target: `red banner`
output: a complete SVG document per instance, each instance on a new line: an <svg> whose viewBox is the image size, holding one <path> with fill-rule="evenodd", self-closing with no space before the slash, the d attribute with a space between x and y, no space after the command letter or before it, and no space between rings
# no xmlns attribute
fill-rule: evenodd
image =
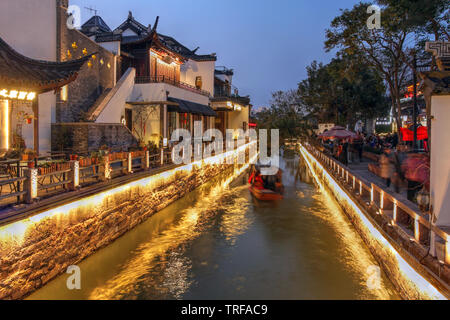
<svg viewBox="0 0 450 320"><path fill-rule="evenodd" d="M428 138L428 128L422 126L417 129L417 141L429 139ZM401 129L402 133L403 141L414 141L414 134L413 130L403 128Z"/></svg>

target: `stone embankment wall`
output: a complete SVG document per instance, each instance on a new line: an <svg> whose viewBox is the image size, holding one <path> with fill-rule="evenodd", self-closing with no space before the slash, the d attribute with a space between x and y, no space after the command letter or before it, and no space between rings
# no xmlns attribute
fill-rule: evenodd
<svg viewBox="0 0 450 320"><path fill-rule="evenodd" d="M5 236L7 226L0 228L0 299L18 299L23 298L59 275L66 272L68 266L75 265L99 249L105 246L171 203L187 194L220 173L232 175L236 166L230 165L205 165L200 168L175 172L172 177L156 181L149 185L130 184L130 188L122 188L120 191L104 197L99 203L87 199L77 202L81 205L67 205L62 207L66 212L47 214L37 222L29 220L17 223L11 229L12 237ZM22 236L18 236L23 226L25 230Z"/></svg>
<svg viewBox="0 0 450 320"><path fill-rule="evenodd" d="M447 290L444 284L436 280L431 274L430 269L441 277L442 281L448 283L450 279L450 271L447 265L440 266L436 263L438 269L429 268L425 267L426 261L435 259L427 253L427 250L415 242L411 241L411 237L399 228L393 228L383 215L379 215L370 204L347 191L341 181L334 179L330 173L331 180L327 175L321 173L322 169L317 163L312 162L310 168L304 164L305 170L312 170L316 177L337 201L381 267L396 289L398 293L403 299L414 300L443 299ZM304 157L314 157L308 154L303 154L303 160L308 160ZM414 257L421 257L423 261L420 261ZM340 186L340 190L334 186Z"/></svg>

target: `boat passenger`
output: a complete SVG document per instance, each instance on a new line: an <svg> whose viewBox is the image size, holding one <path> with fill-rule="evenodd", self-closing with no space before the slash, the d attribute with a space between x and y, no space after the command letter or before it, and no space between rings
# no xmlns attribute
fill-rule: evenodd
<svg viewBox="0 0 450 320"><path fill-rule="evenodd" d="M256 170L252 175L249 180L249 183L255 188L260 190L264 189L264 182L262 178L261 173L259 170Z"/></svg>

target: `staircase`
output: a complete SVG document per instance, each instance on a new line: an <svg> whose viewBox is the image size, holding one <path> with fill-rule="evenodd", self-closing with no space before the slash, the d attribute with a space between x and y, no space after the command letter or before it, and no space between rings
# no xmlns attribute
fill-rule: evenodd
<svg viewBox="0 0 450 320"><path fill-rule="evenodd" d="M128 98L132 92L134 85L136 72L134 68L129 68L117 83L112 89L108 89L100 96L89 110L87 114L87 120L93 122L108 123L115 122L120 120L120 116Z"/></svg>

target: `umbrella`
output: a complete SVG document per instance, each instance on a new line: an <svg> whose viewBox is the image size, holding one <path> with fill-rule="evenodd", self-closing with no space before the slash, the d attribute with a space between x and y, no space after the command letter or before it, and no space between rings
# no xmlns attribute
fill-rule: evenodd
<svg viewBox="0 0 450 320"><path fill-rule="evenodd" d="M336 126L331 129L330 130L319 135L319 138L326 140L333 139L354 139L352 140L360 139L360 137L355 133L345 129L345 128L338 126Z"/></svg>

